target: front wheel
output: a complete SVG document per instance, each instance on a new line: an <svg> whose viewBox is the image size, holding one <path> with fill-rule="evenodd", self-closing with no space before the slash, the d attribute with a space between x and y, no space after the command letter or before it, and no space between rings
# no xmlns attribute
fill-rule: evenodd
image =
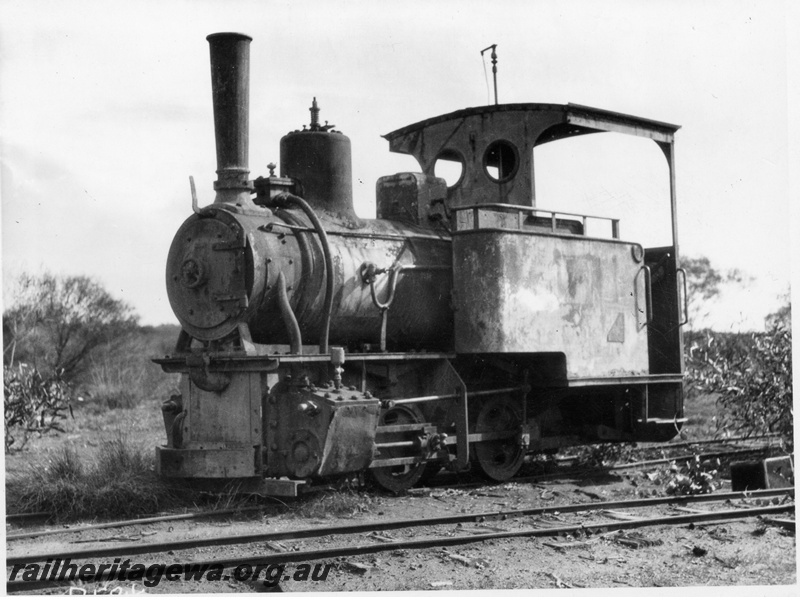
<svg viewBox="0 0 800 597"><path fill-rule="evenodd" d="M413 487L422 477L426 467L425 462L420 463L402 464L392 466L370 469L370 476L379 487L394 493L399 493ZM404 425L415 424L423 422L423 417L417 408L412 405L398 405L388 409L381 414L378 426ZM381 450L381 458L400 458L410 456L408 449L401 447L389 447Z"/></svg>

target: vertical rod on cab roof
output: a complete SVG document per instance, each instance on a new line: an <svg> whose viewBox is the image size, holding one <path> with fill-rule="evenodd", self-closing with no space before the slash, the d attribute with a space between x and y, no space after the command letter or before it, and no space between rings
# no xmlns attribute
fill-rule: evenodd
<svg viewBox="0 0 800 597"><path fill-rule="evenodd" d="M249 143L249 48L252 37L237 33L216 33L208 36L210 54L217 165L217 180L214 184L217 203L243 203L249 201L252 184L248 179L249 171L248 159Z"/></svg>
<svg viewBox="0 0 800 597"><path fill-rule="evenodd" d="M499 104L498 103L497 88L497 57L496 50L497 44L493 44L481 51L482 57L486 51L490 49L492 50L491 56L494 88L495 105Z"/></svg>

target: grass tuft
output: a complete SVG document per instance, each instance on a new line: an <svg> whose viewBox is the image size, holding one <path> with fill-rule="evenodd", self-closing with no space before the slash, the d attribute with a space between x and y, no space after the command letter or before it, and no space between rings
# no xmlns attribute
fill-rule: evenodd
<svg viewBox="0 0 800 597"><path fill-rule="evenodd" d="M374 503L376 498L367 492L345 486L332 490L318 492L299 497L296 501L289 504L290 511L298 518L351 518L369 510Z"/></svg>
<svg viewBox="0 0 800 597"><path fill-rule="evenodd" d="M175 491L170 485L157 477L153 469L153 456L125 437L121 436L102 443L92 459L83 461L72 447L64 447L53 453L43 462L32 465L25 472L12 474L6 481L8 512L20 512L50 511L57 520L71 520L83 518L130 518L153 513L175 504Z"/></svg>

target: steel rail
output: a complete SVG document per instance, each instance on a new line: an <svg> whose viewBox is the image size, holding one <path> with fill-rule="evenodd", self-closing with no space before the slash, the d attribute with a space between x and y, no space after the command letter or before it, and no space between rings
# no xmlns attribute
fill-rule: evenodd
<svg viewBox="0 0 800 597"><path fill-rule="evenodd" d="M684 441L672 443L657 443L639 442L639 444L631 447L632 453L639 453L659 450L659 451L688 448L695 446L711 444L732 444L738 442L743 442L742 449L768 449L778 447L778 445L773 443L757 443L760 440L769 440L778 436L778 433L771 433L762 435L745 437L741 436L726 438L697 440L695 441ZM555 459L555 463L570 463L579 459L579 456L565 456ZM672 459L681 458L684 456L676 456ZM748 443L756 443L756 445L748 445ZM704 457L702 453L698 456Z"/></svg>
<svg viewBox="0 0 800 597"><path fill-rule="evenodd" d="M618 464L605 467L599 466L590 467L586 466L582 467L578 466L572 469L551 473L545 473L515 477L503 483L491 483L486 481L459 483L452 485L436 485L436 489L444 487L456 489L460 488L489 487L511 483L520 483L544 481L579 476L592 476L592 474L602 474L619 470L632 469L660 464L690 460L699 455L702 459L725 456L752 454L767 451L770 447L762 447L749 449L729 451L705 453L687 456L677 456L655 460L639 461ZM570 462L574 463L580 457L557 458L556 463L560 468Z"/></svg>
<svg viewBox="0 0 800 597"><path fill-rule="evenodd" d="M6 514L6 522L9 523L24 522L29 520L38 519L48 519L53 516L51 512L35 512L31 513Z"/></svg>
<svg viewBox="0 0 800 597"><path fill-rule="evenodd" d="M311 538L425 526L444 525L468 522L479 522L553 513L571 513L606 509L648 507L664 505L722 501L733 499L775 497L783 495L794 495L794 487L750 492L735 492L686 496L672 496L656 498L557 505L515 510L453 515L429 518L401 519L280 531L230 535L207 538L196 538L145 544L133 543L114 546L105 546L74 550L13 555L7 553L7 566L53 559L76 559L105 556L133 555L191 549L202 547L243 544L264 541Z"/></svg>
<svg viewBox="0 0 800 597"><path fill-rule="evenodd" d="M538 528L490 533L437 537L355 545L340 547L276 553L267 556L217 560L194 561L186 564L190 566L207 569L213 566L229 569L241 566L268 566L274 564L304 562L402 549L419 549L467 544L486 541L530 537L555 536L580 532L591 534L662 525L676 525L765 516L794 511L794 504L699 513L624 521L569 525L558 527ZM6 586L9 593L65 585L68 581L45 580L41 581L9 581ZM110 572L105 572L91 582L99 582L110 579ZM11 565L10 558L6 565Z"/></svg>
<svg viewBox="0 0 800 597"><path fill-rule="evenodd" d="M695 440L688 440L672 443L654 444L651 446L641 446L640 449L676 448L681 447L687 447L695 445L711 444L716 443L733 443L739 441L752 441L775 438L779 437L781 433L775 432L748 436L737 436L726 438L722 438Z"/></svg>
<svg viewBox="0 0 800 597"><path fill-rule="evenodd" d="M636 468L640 466L650 466L656 464L663 464L675 461L691 460L697 457L704 459L727 456L732 456L750 454L762 452L768 450L768 447L750 448L745 449L704 453L690 456L681 456L651 460L640 461L628 463L622 463L608 467L604 470L621 470L629 468Z"/></svg>
<svg viewBox="0 0 800 597"><path fill-rule="evenodd" d="M123 520L65 529L53 529L24 533L10 534L6 536L6 542L10 541L54 535L73 533L92 530L115 528L140 524L153 524L161 522L168 522L182 520L187 520L258 511L264 510L264 505L246 508L213 510L145 518ZM40 513L49 517L51 513Z"/></svg>

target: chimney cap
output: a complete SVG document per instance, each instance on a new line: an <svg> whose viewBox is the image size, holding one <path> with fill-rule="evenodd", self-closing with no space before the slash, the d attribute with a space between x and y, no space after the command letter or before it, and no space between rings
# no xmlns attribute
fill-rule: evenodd
<svg viewBox="0 0 800 597"><path fill-rule="evenodd" d="M220 32L216 33L212 33L205 38L209 41L215 38L222 37L227 37L243 39L248 41L252 41L254 39L250 36L242 33L234 32Z"/></svg>

